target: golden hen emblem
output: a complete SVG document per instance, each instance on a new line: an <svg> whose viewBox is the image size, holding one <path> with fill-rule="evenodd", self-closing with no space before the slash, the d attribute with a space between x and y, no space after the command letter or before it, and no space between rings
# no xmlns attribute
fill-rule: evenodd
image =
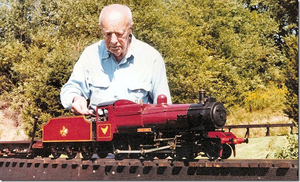
<svg viewBox="0 0 300 182"><path fill-rule="evenodd" d="M104 135L106 135L106 134L108 130L108 126L107 126L104 128L101 127L101 129Z"/></svg>

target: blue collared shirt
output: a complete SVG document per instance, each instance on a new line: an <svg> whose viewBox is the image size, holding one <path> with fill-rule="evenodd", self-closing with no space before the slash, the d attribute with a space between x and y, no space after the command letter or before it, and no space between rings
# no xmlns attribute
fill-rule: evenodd
<svg viewBox="0 0 300 182"><path fill-rule="evenodd" d="M135 102L152 103L156 104L157 96L164 93L168 99L168 103L171 103L171 98L167 79L166 75L165 64L159 52L149 45L138 40L132 35L132 40L127 54L119 63L115 61L114 56L109 53L106 48L103 40L89 46L85 49L74 67L73 72L67 83L62 87L60 95L62 105L67 109L71 109L72 102L74 97L80 95L86 99L90 99L90 106L95 109L95 106L108 102L121 99L126 99Z"/></svg>

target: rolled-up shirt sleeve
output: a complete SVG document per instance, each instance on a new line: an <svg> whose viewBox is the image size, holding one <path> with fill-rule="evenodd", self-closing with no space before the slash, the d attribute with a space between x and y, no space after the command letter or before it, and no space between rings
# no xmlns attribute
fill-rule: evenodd
<svg viewBox="0 0 300 182"><path fill-rule="evenodd" d="M89 97L89 92L88 83L86 82L88 75L88 69L86 69L86 65L84 64L88 58L86 51L84 51L79 59L75 65L72 73L67 83L63 86L61 90L60 95L61 102L64 108L69 109L71 109L72 104L74 96L82 96L86 99L90 98Z"/></svg>
<svg viewBox="0 0 300 182"><path fill-rule="evenodd" d="M168 104L171 104L172 102L168 84L168 80L167 80L165 64L163 59L159 53L157 53L157 57L154 62L153 70L152 83L152 89L150 93L150 95L153 99L153 103L156 104L157 98L160 94L162 94L166 95L168 100L167 99Z"/></svg>

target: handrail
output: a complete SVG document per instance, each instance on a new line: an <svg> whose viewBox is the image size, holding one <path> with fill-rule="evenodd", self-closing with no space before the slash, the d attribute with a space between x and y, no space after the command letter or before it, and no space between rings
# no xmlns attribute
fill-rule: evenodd
<svg viewBox="0 0 300 182"><path fill-rule="evenodd" d="M290 127L291 129L290 134L293 134L293 127L296 126L294 123L282 123L280 124L250 124L234 125L226 125L222 128L225 129L229 129L229 131L232 129L242 128L246 128L247 130L245 136L246 137L250 137L250 131L249 133L250 128L267 128L266 136L270 136L270 127Z"/></svg>

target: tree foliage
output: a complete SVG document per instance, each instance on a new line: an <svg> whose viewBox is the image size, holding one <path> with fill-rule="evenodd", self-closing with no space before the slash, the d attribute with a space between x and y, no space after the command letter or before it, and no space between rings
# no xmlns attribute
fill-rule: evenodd
<svg viewBox="0 0 300 182"><path fill-rule="evenodd" d="M298 51L298 36L291 35L285 38L286 45L288 45L283 48L284 53L286 54L288 58L288 62L285 73L286 78L285 79L285 84L287 87L288 91L286 94L286 109L283 111L298 124L299 115L298 111L299 105L298 101L299 87L299 82L298 78L299 72L298 73L299 68L298 61L299 56Z"/></svg>
<svg viewBox="0 0 300 182"><path fill-rule="evenodd" d="M275 19L278 23L278 29L275 35L275 42L279 49L285 55L286 61L286 67L284 72L285 82L285 86L287 87L286 98L286 109L283 111L298 124L298 82L299 84L298 75L299 75L298 68L298 57L299 59L298 50L298 36L299 32L298 28L299 18L298 1L294 0L283 0L279 1L275 0L262 0L258 2L255 0L245 0L245 3L249 9L262 12L263 11L269 11L271 18Z"/></svg>
<svg viewBox="0 0 300 182"><path fill-rule="evenodd" d="M0 19L0 66L0 93L2 98L11 99L12 105L23 113L23 117L29 132L32 126L34 116L39 116L39 128L51 117L69 114L62 107L59 100L59 93L62 86L68 79L75 63L85 47L101 39L98 21L99 14L103 6L114 3L127 4L133 12L134 24L133 34L139 39L148 43L160 51L166 62L167 72L173 103L197 102L197 91L206 90L211 95L215 96L229 107L236 105L246 105L249 93L268 88L270 84L280 89L285 81L284 72L284 67L287 63L286 55L278 48L274 37L279 31L280 22L276 21L277 16L270 11L254 11L248 8L241 2L233 0L226 1L218 0L213 1L207 0L155 0L151 1L143 0L106 0L102 1L88 0L63 0L59 1L29 0L27 1L10 1L4 2L9 6L1 6Z"/></svg>

